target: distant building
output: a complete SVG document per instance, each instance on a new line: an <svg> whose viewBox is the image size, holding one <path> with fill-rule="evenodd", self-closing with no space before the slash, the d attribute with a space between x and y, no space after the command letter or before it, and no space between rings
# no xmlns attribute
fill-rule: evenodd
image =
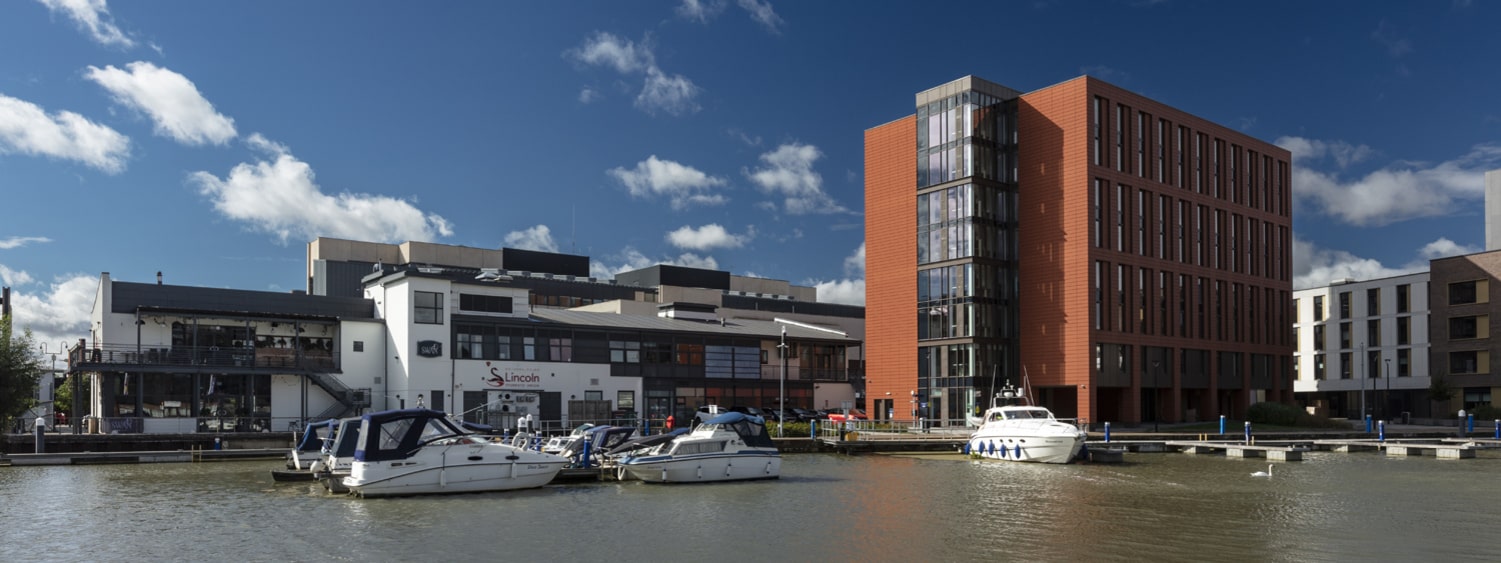
<svg viewBox="0 0 1501 563"><path fill-rule="evenodd" d="M1428 293L1432 309L1428 324L1432 342L1430 360L1433 372L1453 395L1449 400L1435 404L1435 417L1451 417L1461 408L1473 413L1477 407L1497 405L1496 400L1501 393L1501 367L1495 359L1501 358L1501 249L1467 255L1436 259L1430 262L1431 282Z"/></svg>
<svg viewBox="0 0 1501 563"><path fill-rule="evenodd" d="M1297 290L1294 295L1295 316L1293 329L1297 344L1295 355L1297 377L1294 388L1298 402L1318 414L1360 421L1367 414L1378 420L1402 420L1407 417L1431 417L1427 392L1430 384L1430 273L1424 272L1366 281L1342 280L1326 286Z"/></svg>
<svg viewBox="0 0 1501 563"><path fill-rule="evenodd" d="M957 423L987 405L997 385L1028 380L1038 400L1062 417L1078 417L1091 423L1212 420L1221 414L1239 418L1257 401L1292 402L1291 277L1291 156L1286 150L1088 76L1025 93L971 76L915 94L916 113L865 131L869 391L876 417Z"/></svg>
<svg viewBox="0 0 1501 563"><path fill-rule="evenodd" d="M89 337L70 351L69 372L94 374L91 413L100 418L99 432L283 431L295 421L347 416L364 411L427 405L477 421L504 424L525 413L554 425L603 420L689 418L698 407L710 403L775 408L784 395L789 407L838 407L861 400L863 389L863 308L813 302L815 291L788 283L664 265L622 274L617 280L589 279L587 258L507 249L498 251L421 243L390 245L320 238L309 245L309 292L277 293L122 282L102 274ZM784 331L788 354L785 370L777 358Z"/></svg>

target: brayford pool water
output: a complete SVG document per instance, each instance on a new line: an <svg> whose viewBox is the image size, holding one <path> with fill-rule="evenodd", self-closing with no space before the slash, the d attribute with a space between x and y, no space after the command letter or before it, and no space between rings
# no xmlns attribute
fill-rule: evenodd
<svg viewBox="0 0 1501 563"><path fill-rule="evenodd" d="M1483 452L1478 459L1388 458L1380 454L1313 453L1306 461L1277 464L1271 479L1250 476L1266 469L1266 461L1176 454L1127 454L1126 463L1059 466L915 457L808 454L785 456L781 480L704 485L649 485L638 482L557 485L529 491L378 499L328 496L317 483L273 483L268 472L281 462L244 462L0 468L0 561L620 561L1141 561L1416 561L1497 560L1501 507L1501 452Z"/></svg>

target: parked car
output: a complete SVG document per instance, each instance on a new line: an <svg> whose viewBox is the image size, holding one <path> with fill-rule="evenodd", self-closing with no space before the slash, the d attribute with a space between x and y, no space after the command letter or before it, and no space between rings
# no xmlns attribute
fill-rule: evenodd
<svg viewBox="0 0 1501 563"><path fill-rule="evenodd" d="M695 425L703 423L715 417L729 411L717 405L707 405L699 407L695 416Z"/></svg>
<svg viewBox="0 0 1501 563"><path fill-rule="evenodd" d="M796 408L791 408L789 411L789 416L795 415L797 422L807 422L821 418L818 412L810 409Z"/></svg>
<svg viewBox="0 0 1501 563"><path fill-rule="evenodd" d="M768 421L778 421L776 412L756 407L746 406L737 406L730 407L731 412L739 412L751 416L760 417Z"/></svg>

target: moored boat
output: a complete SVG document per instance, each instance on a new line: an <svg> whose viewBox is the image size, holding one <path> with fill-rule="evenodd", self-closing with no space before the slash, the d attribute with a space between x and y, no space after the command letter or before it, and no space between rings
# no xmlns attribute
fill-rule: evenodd
<svg viewBox="0 0 1501 563"><path fill-rule="evenodd" d="M978 429L972 434L965 447L969 453L991 459L1062 464L1070 462L1078 455L1084 444L1087 434L1075 425L1059 420L1045 407L1030 405L1024 395L1009 385L996 395L995 405L986 411Z"/></svg>
<svg viewBox="0 0 1501 563"><path fill-rule="evenodd" d="M424 409L406 409L367 414L362 417L350 473L342 482L351 494L365 497L511 490L540 487L548 483L570 460L561 456L523 449L491 440L486 437L465 432L440 412Z"/></svg>
<svg viewBox="0 0 1501 563"><path fill-rule="evenodd" d="M362 420L358 416L340 420L332 442L320 460L314 463L312 470L318 480L332 493L343 494L349 491L343 484L343 478L349 475L352 467L354 452L358 444L359 428Z"/></svg>
<svg viewBox="0 0 1501 563"><path fill-rule="evenodd" d="M273 480L278 482L309 481L316 479L312 467L322 456L328 446L338 421L337 419L330 419L309 424L296 445L286 455L285 469L275 469L271 471Z"/></svg>
<svg viewBox="0 0 1501 563"><path fill-rule="evenodd" d="M767 432L763 419L736 412L729 412L710 419L692 431L646 451L618 459L618 469L623 477L627 476L651 483L712 482L780 478L780 453Z"/></svg>

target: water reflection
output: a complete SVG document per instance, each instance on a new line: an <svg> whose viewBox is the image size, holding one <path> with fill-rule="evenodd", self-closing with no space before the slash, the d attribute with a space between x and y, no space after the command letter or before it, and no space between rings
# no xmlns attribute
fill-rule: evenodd
<svg viewBox="0 0 1501 563"><path fill-rule="evenodd" d="M1485 454L1476 460L1389 459L1377 454L1314 454L1307 462L1279 463L1272 479L1250 477L1265 461L1139 453L1124 464L1057 466L878 456L788 455L780 481L678 486L613 483L558 486L529 491L368 500L327 496L317 483L273 484L268 473L281 462L0 468L0 539L5 561L173 559L177 560L500 560L711 559L716 561L815 560L1275 560L1296 561L1478 558L1490 553L1490 527L1501 518L1501 494L1492 483L1501 458Z"/></svg>

